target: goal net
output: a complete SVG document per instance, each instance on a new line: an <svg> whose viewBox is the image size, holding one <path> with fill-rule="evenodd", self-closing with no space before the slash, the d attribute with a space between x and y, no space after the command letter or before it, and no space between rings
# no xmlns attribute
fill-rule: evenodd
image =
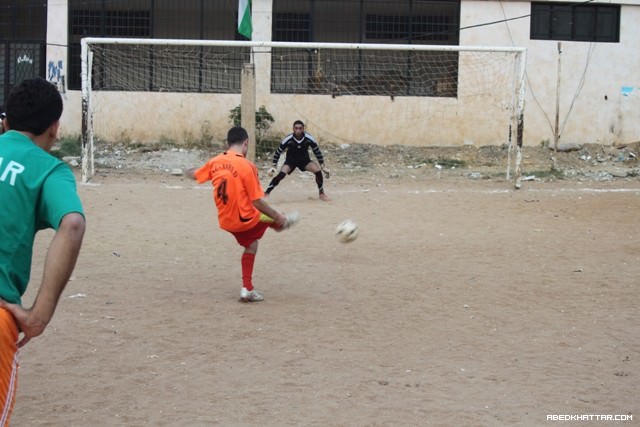
<svg viewBox="0 0 640 427"><path fill-rule="evenodd" d="M280 136L289 133L293 120L302 119L318 140L336 143L370 143L380 145L449 146L468 144L508 146L507 178L510 173L512 148L521 154L525 53L524 48L410 45L228 41L87 38L82 41L83 181L90 179L94 169L94 145L97 138L111 141L124 140L142 142L185 141L214 136L222 140L230 124L229 113L239 105L243 91L254 90L256 107L264 106L275 119L271 130ZM250 87L243 87L241 77L243 65L253 63L256 77Z"/></svg>

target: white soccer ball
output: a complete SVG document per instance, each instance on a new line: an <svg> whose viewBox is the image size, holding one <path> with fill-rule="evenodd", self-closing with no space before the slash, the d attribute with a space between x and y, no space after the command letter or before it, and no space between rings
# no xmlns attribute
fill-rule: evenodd
<svg viewBox="0 0 640 427"><path fill-rule="evenodd" d="M336 236L339 241L343 243L353 242L358 237L359 231L359 227L353 220L348 219L343 221L337 226L336 231Z"/></svg>

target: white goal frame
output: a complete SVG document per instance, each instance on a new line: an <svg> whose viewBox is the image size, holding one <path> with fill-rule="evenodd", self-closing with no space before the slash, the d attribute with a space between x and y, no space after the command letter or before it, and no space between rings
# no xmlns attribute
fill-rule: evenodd
<svg viewBox="0 0 640 427"><path fill-rule="evenodd" d="M499 46L416 45L353 43L313 43L291 42L212 40L172 39L101 38L89 37L81 39L81 51L82 133L81 137L82 151L82 182L88 182L94 173L94 136L93 131L92 88L90 83L92 79L92 46L101 44L144 45L208 46L250 48L252 61L254 52L269 52L273 48L312 49L347 49L359 51L375 50L384 51L430 51L453 52L495 52L512 53L516 55L514 77L515 92L513 96L507 142L508 146L508 154L506 176L509 181L511 173L511 153L516 150L514 181L515 188L520 188L521 171L520 166L522 157L525 84L526 48L521 47ZM255 86L245 89L246 79L243 79L242 92L243 99L246 90L255 91ZM255 102L255 96L249 98ZM247 106L243 100L243 109Z"/></svg>

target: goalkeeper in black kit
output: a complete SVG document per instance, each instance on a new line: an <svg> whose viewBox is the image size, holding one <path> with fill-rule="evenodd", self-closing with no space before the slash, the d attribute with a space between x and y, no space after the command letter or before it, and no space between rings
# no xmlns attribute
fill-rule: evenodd
<svg viewBox="0 0 640 427"><path fill-rule="evenodd" d="M269 176L273 178L264 192L268 195L275 188L286 175L290 174L297 168L303 171L307 171L311 172L315 175L315 179L319 192L319 198L324 201L330 200L323 189L323 172L327 179L330 175L329 170L325 168L323 156L315 139L309 134L305 132L304 123L300 120L296 120L293 125L293 132L284 138L275 152L273 158L273 166L269 171ZM274 177L278 161L281 155L286 152L285 162L278 174ZM311 160L309 153L309 147L313 151L318 163Z"/></svg>

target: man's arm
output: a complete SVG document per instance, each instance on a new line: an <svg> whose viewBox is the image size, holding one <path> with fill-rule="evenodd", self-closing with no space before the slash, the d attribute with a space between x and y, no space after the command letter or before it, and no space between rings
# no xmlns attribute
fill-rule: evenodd
<svg viewBox="0 0 640 427"><path fill-rule="evenodd" d="M277 165L281 155L288 149L288 145L291 139L292 135L291 133L283 138L274 153L272 159L272 164L275 169Z"/></svg>
<svg viewBox="0 0 640 427"><path fill-rule="evenodd" d="M322 153L316 140L309 134L305 133L305 138L306 136L313 153L321 167L324 163L324 158Z"/></svg>
<svg viewBox="0 0 640 427"><path fill-rule="evenodd" d="M194 167L188 169L184 172L187 177L191 179L196 180L195 173L198 168Z"/></svg>
<svg viewBox="0 0 640 427"><path fill-rule="evenodd" d="M263 199L259 199L253 201L254 206L262 213L268 216L273 219L278 226L283 226L286 224L287 220L286 216L277 211L273 208Z"/></svg>
<svg viewBox="0 0 640 427"><path fill-rule="evenodd" d="M291 137L291 135L287 135L280 143L274 153L272 159L272 167L268 170L267 175L268 177L272 177L276 174L277 170L277 165L279 160L281 156L287 149L288 144Z"/></svg>
<svg viewBox="0 0 640 427"><path fill-rule="evenodd" d="M23 336L17 347L23 347L29 340L42 334L52 318L61 294L64 289L75 266L82 243L85 229L85 219L80 213L70 213L64 216L52 240L46 257L41 285L31 309L25 309L19 305L0 301L0 307L4 307L12 313Z"/></svg>
<svg viewBox="0 0 640 427"><path fill-rule="evenodd" d="M308 134L306 134L309 141L309 145L311 148L319 164L321 169L324 173L325 176L328 180L330 177L330 171L325 165L324 161L324 157L320 149L318 144L312 136Z"/></svg>

